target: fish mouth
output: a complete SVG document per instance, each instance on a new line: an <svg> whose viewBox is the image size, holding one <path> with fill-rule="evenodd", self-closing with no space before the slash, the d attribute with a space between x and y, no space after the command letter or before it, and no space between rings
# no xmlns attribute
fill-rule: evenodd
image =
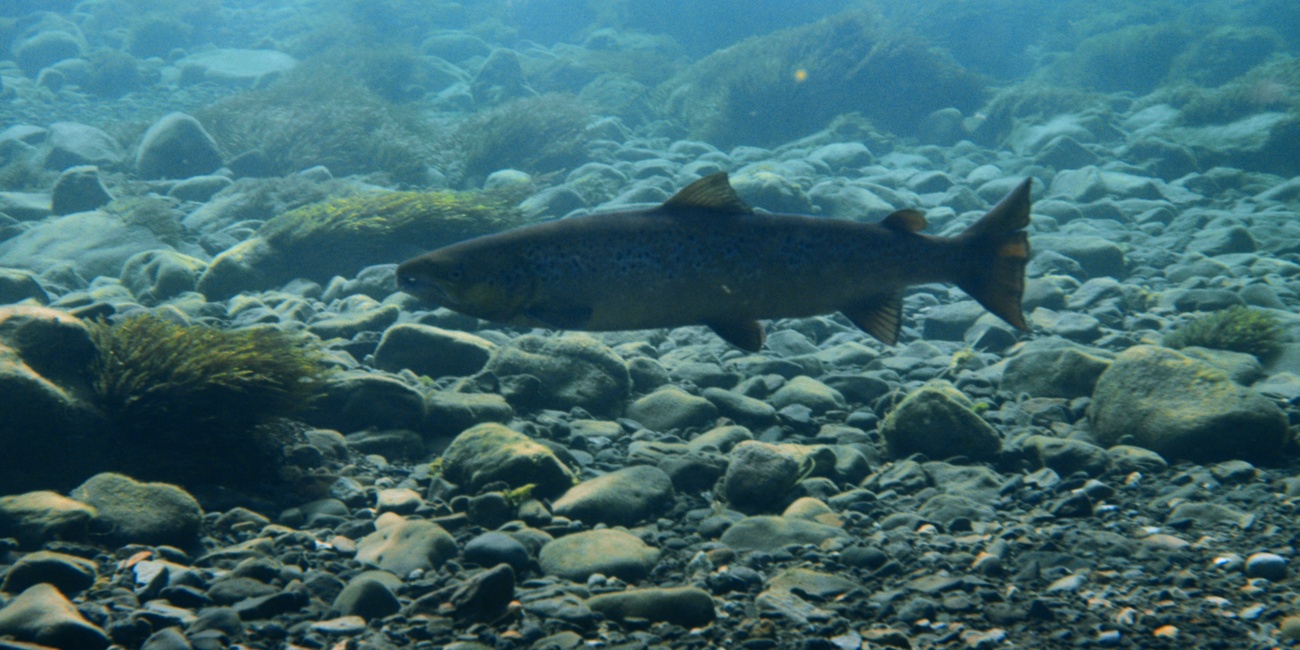
<svg viewBox="0 0 1300 650"><path fill-rule="evenodd" d="M432 278L415 274L404 274L398 273L396 283L399 290L426 301L441 304L448 302L448 293L446 287Z"/></svg>

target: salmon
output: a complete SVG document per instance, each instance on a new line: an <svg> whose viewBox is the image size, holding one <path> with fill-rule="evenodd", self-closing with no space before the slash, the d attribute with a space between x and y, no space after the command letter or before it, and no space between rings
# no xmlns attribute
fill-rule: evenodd
<svg viewBox="0 0 1300 650"><path fill-rule="evenodd" d="M954 284L1011 326L1028 332L1021 305L1030 242L1024 230L1029 225L1031 178L1022 182L985 215L955 237L921 234L927 224L922 212L904 208L876 223L755 211L736 194L725 171L696 180L659 206L556 220L459 242L402 263L396 271L400 290L471 316L504 324L572 330L609 331L705 325L734 346L757 352L766 340L761 320L806 317L837 312L880 341L896 344L902 321L902 294L910 286L938 282Z"/></svg>

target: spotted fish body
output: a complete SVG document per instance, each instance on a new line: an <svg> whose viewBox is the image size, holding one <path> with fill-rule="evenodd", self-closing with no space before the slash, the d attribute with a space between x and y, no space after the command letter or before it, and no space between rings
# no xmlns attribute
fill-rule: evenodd
<svg viewBox="0 0 1300 650"><path fill-rule="evenodd" d="M472 316L517 325L600 331L707 325L729 342L748 350L759 350L764 338L759 320L843 312L850 320L886 343L895 343L901 321L901 292L911 285L933 282L953 282L1018 329L1026 329L1020 306L1028 244L1023 230L1029 219L1029 181L1024 182L986 216L956 238L919 234L926 222L918 211L897 211L878 224L796 215L756 213L733 192L724 172L701 179L658 207L553 221L457 243L401 264L397 276L400 289Z"/></svg>

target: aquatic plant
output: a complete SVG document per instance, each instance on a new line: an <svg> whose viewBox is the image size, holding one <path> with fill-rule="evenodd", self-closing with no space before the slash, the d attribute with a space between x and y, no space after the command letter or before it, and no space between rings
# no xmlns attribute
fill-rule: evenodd
<svg viewBox="0 0 1300 650"><path fill-rule="evenodd" d="M1061 61L1057 74L1070 78L1083 87L1103 92L1131 91L1139 94L1149 92L1168 76L1174 61L1187 47L1193 36L1185 27L1169 22L1160 22L1148 25L1132 25L1101 33L1083 40L1069 57Z"/></svg>
<svg viewBox="0 0 1300 650"><path fill-rule="evenodd" d="M412 243L421 248L429 248L426 242L450 243L482 234L508 229L526 223L523 214L514 207L527 187L508 190L485 192L374 192L341 197L301 207L271 219L257 233L265 240L291 257L295 264L310 266L313 259L325 263L333 259L349 259L381 256L406 243Z"/></svg>
<svg viewBox="0 0 1300 650"><path fill-rule="evenodd" d="M915 36L881 28L879 21L863 13L850 12L811 24L753 38L709 56L660 87L668 111L688 123L693 136L723 147L739 144L774 145L820 130L837 115L857 110L880 126L899 133L913 132L925 115L942 108L953 107L971 113L984 99L984 79L962 68L949 57L935 52Z"/></svg>
<svg viewBox="0 0 1300 650"><path fill-rule="evenodd" d="M122 436L124 455L117 462L143 476L190 482L219 481L226 483L265 476L278 462L282 452L268 427L280 418L287 418L307 408L318 395L324 370L320 349L286 332L268 328L228 331L202 326L177 324L150 314L139 314L114 323L92 323L89 330L99 353L92 369L95 402L109 417L116 435Z"/></svg>
<svg viewBox="0 0 1300 650"><path fill-rule="evenodd" d="M502 168L515 168L534 173L549 172L576 166L585 160L585 128L595 119L590 106L571 94L550 93L538 96L517 99L472 117L457 130L455 138L463 150L464 174L468 179L477 179Z"/></svg>
<svg viewBox="0 0 1300 650"><path fill-rule="evenodd" d="M181 243L186 230L181 221L183 213L177 209L178 201L154 195L129 196L116 199L101 208L105 212L119 217L125 224L144 227L153 233L159 240L172 245Z"/></svg>
<svg viewBox="0 0 1300 650"><path fill-rule="evenodd" d="M237 155L257 150L266 158L268 174L283 175L317 165L324 165L337 177L381 172L401 185L424 185L429 180L429 169L447 164L448 140L437 127L421 118L413 108L401 108L379 97L364 84L334 68L322 65L305 64L263 90L232 96L195 111L195 116L203 123L224 151Z"/></svg>
<svg viewBox="0 0 1300 650"><path fill-rule="evenodd" d="M1176 349L1193 346L1241 352L1251 354L1262 360L1267 360L1278 353L1287 336L1278 318L1269 312L1240 306L1236 306L1189 321L1163 337L1163 346Z"/></svg>

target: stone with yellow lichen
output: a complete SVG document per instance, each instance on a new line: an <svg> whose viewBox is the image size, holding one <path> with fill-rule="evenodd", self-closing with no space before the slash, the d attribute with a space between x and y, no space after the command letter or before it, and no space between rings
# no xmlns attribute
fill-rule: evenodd
<svg viewBox="0 0 1300 650"><path fill-rule="evenodd" d="M1104 445L1131 444L1149 449L1168 459L1188 459L1200 462L1214 462L1232 459L1266 460L1280 454L1287 430L1287 417L1275 403L1256 392L1238 384L1224 371L1208 363L1169 349L1155 346L1135 346L1120 354L1098 380L1090 411L1094 433Z"/></svg>

